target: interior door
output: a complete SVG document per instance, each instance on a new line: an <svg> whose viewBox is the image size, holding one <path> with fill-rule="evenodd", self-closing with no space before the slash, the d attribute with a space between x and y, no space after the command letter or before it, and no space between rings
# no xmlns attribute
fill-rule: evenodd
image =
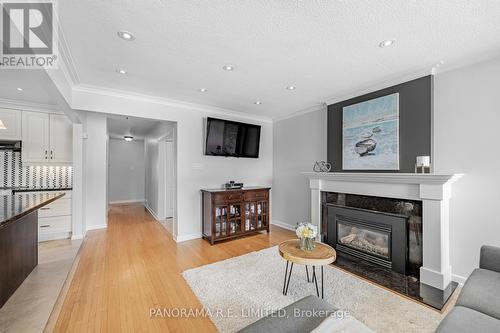
<svg viewBox="0 0 500 333"><path fill-rule="evenodd" d="M50 162L57 163L72 163L72 124L70 120L64 115L50 114L50 147L49 158Z"/></svg>
<svg viewBox="0 0 500 333"><path fill-rule="evenodd" d="M28 163L45 163L49 161L49 114L45 113L22 111L22 161Z"/></svg>

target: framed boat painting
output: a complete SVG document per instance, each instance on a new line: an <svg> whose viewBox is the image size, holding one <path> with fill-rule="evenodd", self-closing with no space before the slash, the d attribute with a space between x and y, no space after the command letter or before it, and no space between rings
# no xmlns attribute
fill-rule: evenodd
<svg viewBox="0 0 500 333"><path fill-rule="evenodd" d="M399 92L389 95L373 99L349 106L343 107L343 135L342 162L344 170L399 170Z"/></svg>

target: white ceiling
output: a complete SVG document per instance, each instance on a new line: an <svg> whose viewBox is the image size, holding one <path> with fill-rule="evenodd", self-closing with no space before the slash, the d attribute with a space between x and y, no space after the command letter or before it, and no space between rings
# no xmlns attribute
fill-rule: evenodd
<svg viewBox="0 0 500 333"><path fill-rule="evenodd" d="M431 68L442 60L447 67L497 55L500 50L500 1L496 0L324 0L320 1L222 0L215 1L157 0L126 1L118 0L66 0L59 3L61 25L76 67L81 83L147 94L272 117L284 116L376 84ZM122 29L132 31L137 40L129 42L117 38L117 31ZM380 42L387 39L396 39L396 45L384 49L377 47ZM237 68L232 72L222 71L221 66L231 64ZM126 76L116 73L116 68L124 68L129 72ZM285 90L289 84L298 88L293 91ZM208 88L208 93L199 93L198 88ZM256 100L262 101L262 105L253 105Z"/></svg>
<svg viewBox="0 0 500 333"><path fill-rule="evenodd" d="M0 104L5 105L20 103L23 104L27 103L44 107L50 109L63 110L67 108L67 104L57 89L44 70L18 70L10 69L8 70L0 70ZM17 88L24 89L18 92Z"/></svg>
<svg viewBox="0 0 500 333"><path fill-rule="evenodd" d="M171 123L164 121L147 119L143 118L121 116L115 115L108 115L107 120L108 131L108 135L112 138L117 138L122 139L126 135L132 135L136 139L142 139L146 136L150 134L154 127L162 123Z"/></svg>

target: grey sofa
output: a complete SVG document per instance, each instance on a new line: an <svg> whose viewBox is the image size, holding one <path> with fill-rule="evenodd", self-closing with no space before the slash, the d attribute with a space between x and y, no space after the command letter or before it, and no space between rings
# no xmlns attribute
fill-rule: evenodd
<svg viewBox="0 0 500 333"><path fill-rule="evenodd" d="M478 269L474 270L464 285L455 307L451 311L443 320L438 327L436 333L451 333L472 332L476 333L489 332L500 332L500 248L489 246L482 246L480 256L480 264Z"/></svg>
<svg viewBox="0 0 500 333"><path fill-rule="evenodd" d="M277 316L271 315L263 318L253 323L238 332L240 333L298 333L309 332L315 329L330 314L336 311L330 304L315 296L308 296L284 308L284 312L282 312ZM309 311L314 310L319 311L319 315L310 316L296 315L304 311Z"/></svg>

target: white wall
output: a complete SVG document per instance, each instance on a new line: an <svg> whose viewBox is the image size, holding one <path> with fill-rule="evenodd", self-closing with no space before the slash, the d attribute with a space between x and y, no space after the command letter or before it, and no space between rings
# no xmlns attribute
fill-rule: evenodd
<svg viewBox="0 0 500 333"><path fill-rule="evenodd" d="M306 171L311 171L315 161L326 160L327 154L327 116L326 107L321 110L282 120L274 123L274 149L272 203L272 223L286 227L293 228L297 222L310 221L311 216L310 211L311 199L308 179L299 173Z"/></svg>
<svg viewBox="0 0 500 333"><path fill-rule="evenodd" d="M210 110L204 111L198 108L190 109L186 106L175 106L170 103L147 98L123 95L110 92L100 92L84 90L73 90L72 101L72 107L77 109L171 121L176 122L177 144L177 205L174 229L174 237L179 241L201 236L201 199L200 188L219 187L228 180L242 181L247 185L272 185L273 143L272 123L267 121L251 120L245 117L223 115ZM207 116L219 117L240 121L244 121L262 125L260 155L259 159L231 158L205 156L203 147L205 120ZM88 198L97 202L100 198Z"/></svg>
<svg viewBox="0 0 500 333"><path fill-rule="evenodd" d="M156 219L161 220L166 218L165 194L166 190L166 164L165 166L166 152L164 142L167 138L167 137L171 139L174 124L161 122L156 126L155 126L144 140L146 157L146 183L145 203L150 212L153 214Z"/></svg>
<svg viewBox="0 0 500 333"><path fill-rule="evenodd" d="M84 220L84 224L87 230L102 228L106 227L107 223L107 121L106 117L104 114L85 112L84 129L84 133L88 136L83 141L83 175L84 189L83 194Z"/></svg>
<svg viewBox="0 0 500 333"><path fill-rule="evenodd" d="M126 202L133 202L144 201L145 177L145 163L144 140L136 140L129 142L122 139L116 139L110 138L109 143L109 198L108 196L109 203Z"/></svg>
<svg viewBox="0 0 500 333"><path fill-rule="evenodd" d="M86 231L84 223L83 191L84 187L83 174L83 152L84 147L82 138L83 134L83 125L80 123L74 123L73 126L73 180L72 203L72 239L82 239Z"/></svg>
<svg viewBox="0 0 500 333"><path fill-rule="evenodd" d="M451 262L453 274L466 278L478 264L480 245L487 244L500 246L500 218L498 214L498 207L500 200L500 155L496 146L500 125L499 93L500 85L500 58L493 61L486 62L436 75L435 80L434 155L434 169L436 173L465 173L465 176L453 185L453 195L450 205L450 222Z"/></svg>

